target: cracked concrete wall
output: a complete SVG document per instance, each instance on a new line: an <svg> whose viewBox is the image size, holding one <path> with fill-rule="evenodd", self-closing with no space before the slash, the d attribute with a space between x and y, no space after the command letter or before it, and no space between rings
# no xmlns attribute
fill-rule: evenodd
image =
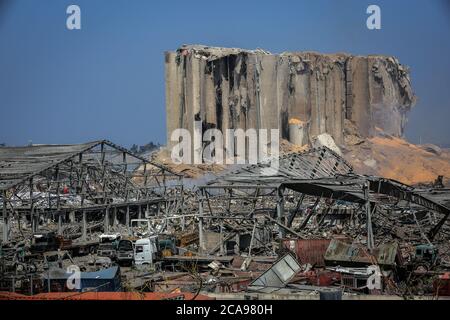
<svg viewBox="0 0 450 320"><path fill-rule="evenodd" d="M323 54L312 52L287 52L279 54L271 54L263 50L247 50L232 48L219 48L194 45L181 47L175 52L165 52L167 129L168 145L174 145L170 140L172 131L177 128L185 128L193 132L193 120L202 120L203 130L216 127L224 132L227 128L257 129L264 128L269 129L278 128L282 138L289 139L289 120L300 120L304 125L310 138L326 132L330 134L339 145L344 142L344 119L352 120L363 137L371 136L377 128L395 136L403 136L407 113L416 101L409 80L409 70L398 62L394 57L382 56L354 56L346 54Z"/></svg>

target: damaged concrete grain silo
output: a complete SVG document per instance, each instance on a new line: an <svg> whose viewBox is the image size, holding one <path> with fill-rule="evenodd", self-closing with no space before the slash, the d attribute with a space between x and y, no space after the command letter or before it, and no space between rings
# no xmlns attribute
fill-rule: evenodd
<svg viewBox="0 0 450 320"><path fill-rule="evenodd" d="M166 100L168 145L174 145L170 140L172 131L177 128L186 128L192 133L195 120L201 120L203 129L216 128L221 130L241 128L268 129L279 128L281 137L297 144L307 143L313 137L323 133L329 133L339 145L344 142L344 128L351 121L363 137L371 136L376 127L393 136L403 136L407 113L415 101L410 82L408 69L399 63L395 57L374 55L366 56L354 56L347 54L322 54L311 52L287 52L279 54L271 54L262 50L246 50L231 48L219 48L195 45L181 47L175 52L165 53L166 79Z"/></svg>

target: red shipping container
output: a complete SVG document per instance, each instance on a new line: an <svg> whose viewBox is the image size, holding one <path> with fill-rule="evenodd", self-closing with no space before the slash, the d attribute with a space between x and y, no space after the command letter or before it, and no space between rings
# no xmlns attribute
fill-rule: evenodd
<svg viewBox="0 0 450 320"><path fill-rule="evenodd" d="M325 266L324 255L327 250L331 240L329 239L283 239L282 242L284 247L289 250L293 252L296 256L300 264L310 264L317 267Z"/></svg>
<svg viewBox="0 0 450 320"><path fill-rule="evenodd" d="M438 295L441 296L450 296L450 273L447 272L442 275L438 276L440 277L434 281L434 288Z"/></svg>

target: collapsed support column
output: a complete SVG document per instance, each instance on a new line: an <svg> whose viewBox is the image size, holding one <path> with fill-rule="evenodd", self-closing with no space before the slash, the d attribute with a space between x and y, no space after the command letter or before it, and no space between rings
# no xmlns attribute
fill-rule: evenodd
<svg viewBox="0 0 450 320"><path fill-rule="evenodd" d="M185 218L183 215L181 218L181 229L184 233L185 229Z"/></svg>
<svg viewBox="0 0 450 320"><path fill-rule="evenodd" d="M364 184L363 189L365 201L366 217L367 240L367 246L369 250L370 251L374 249L374 241L372 228L371 215L371 208L369 196L369 182L368 182Z"/></svg>
<svg viewBox="0 0 450 320"><path fill-rule="evenodd" d="M278 189L277 187L277 222L281 224L283 224L284 212L284 198L283 193L284 195L284 189L283 187L279 187ZM285 229L283 229L279 224L278 229L279 237L284 239L285 235Z"/></svg>
<svg viewBox="0 0 450 320"><path fill-rule="evenodd" d="M203 217L199 217L199 222L198 226L199 232L199 252L202 253L203 253L205 249L204 242L203 224Z"/></svg>
<svg viewBox="0 0 450 320"><path fill-rule="evenodd" d="M81 184L81 208L83 208L82 213L82 240L85 241L87 240L87 222L86 211L84 210L85 192L85 186L82 179L83 179L83 161L82 163L83 158L83 154L81 152L79 155L80 176L79 184Z"/></svg>
<svg viewBox="0 0 450 320"><path fill-rule="evenodd" d="M87 240L87 221L86 212L87 211L83 210L82 215L82 240L85 241Z"/></svg>
<svg viewBox="0 0 450 320"><path fill-rule="evenodd" d="M75 211L71 211L69 214L69 220L71 224L72 222L72 224L76 222L75 213Z"/></svg>
<svg viewBox="0 0 450 320"><path fill-rule="evenodd" d="M220 219L220 254L223 255L224 255L225 252L224 247L224 230L223 219Z"/></svg>
<svg viewBox="0 0 450 320"><path fill-rule="evenodd" d="M126 213L126 225L128 229L130 226L130 212L129 207L127 204Z"/></svg>
<svg viewBox="0 0 450 320"><path fill-rule="evenodd" d="M58 212L58 235L62 235L63 231L62 230L62 213L60 212Z"/></svg>
<svg viewBox="0 0 450 320"><path fill-rule="evenodd" d="M117 213L118 211L117 207L115 207L113 213L113 223L116 227L119 224L118 217Z"/></svg>
<svg viewBox="0 0 450 320"><path fill-rule="evenodd" d="M108 206L105 210L104 227L104 232L108 232L109 230L110 223L109 214L109 208Z"/></svg>
<svg viewBox="0 0 450 320"><path fill-rule="evenodd" d="M199 221L198 225L199 237L199 249L200 253L204 252L205 248L204 242L203 223L203 191L202 189L202 194L200 199L199 200Z"/></svg>
<svg viewBox="0 0 450 320"><path fill-rule="evenodd" d="M7 209L6 205L7 205L6 197L7 197L6 191L7 190L3 191L3 235L2 239L3 243L7 243L9 240L9 221L7 214Z"/></svg>
<svg viewBox="0 0 450 320"><path fill-rule="evenodd" d="M30 204L30 215L31 229L33 233L37 232L37 225L38 221L36 221L34 213L33 190L33 178L30 178L29 182L29 186Z"/></svg>

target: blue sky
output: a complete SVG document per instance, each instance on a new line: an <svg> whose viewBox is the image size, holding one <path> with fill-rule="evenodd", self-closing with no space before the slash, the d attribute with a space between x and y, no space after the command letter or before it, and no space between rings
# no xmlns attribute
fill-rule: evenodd
<svg viewBox="0 0 450 320"><path fill-rule="evenodd" d="M0 0L0 141L12 145L35 143L76 143L105 138L126 146L154 141L165 143L164 68L163 51L176 49L181 44L199 44L253 49L258 47L274 52L311 50L328 53L339 52L394 55L411 68L413 87L420 100L410 114L406 137L414 142L450 143L450 3L444 0L416 1L366 1L362 0L268 1L218 1L70 0ZM373 31L366 29L366 9L369 4L378 4L381 8L382 30ZM82 29L74 31L66 30L66 7L74 3L81 7Z"/></svg>

